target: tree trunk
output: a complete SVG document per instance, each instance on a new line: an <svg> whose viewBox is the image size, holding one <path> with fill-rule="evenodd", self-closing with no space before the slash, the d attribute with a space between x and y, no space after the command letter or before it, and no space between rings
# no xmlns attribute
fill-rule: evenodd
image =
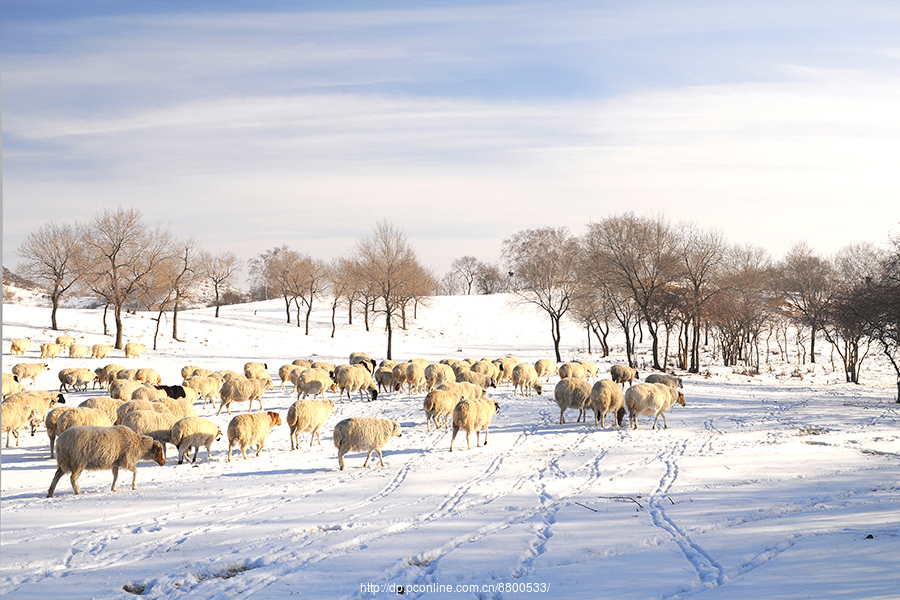
<svg viewBox="0 0 900 600"><path fill-rule="evenodd" d="M173 335L173 339L180 342L181 341L178 337L178 326L177 317L180 303L177 297L173 307L173 329L172 327Z"/></svg>
<svg viewBox="0 0 900 600"><path fill-rule="evenodd" d="M332 340L335 336L336 328L336 319L337 301L335 297L332 307L332 316L331 318L332 328L331 336Z"/></svg>
<svg viewBox="0 0 900 600"><path fill-rule="evenodd" d="M51 329L55 331L59 330L58 329L57 322L57 311L59 304L59 296L55 293L51 295L52 306L51 315Z"/></svg>
<svg viewBox="0 0 900 600"><path fill-rule="evenodd" d="M123 349L123 334L122 309L120 305L116 304L114 307L114 316L116 328L116 338L114 347L117 349Z"/></svg>
<svg viewBox="0 0 900 600"><path fill-rule="evenodd" d="M103 334L104 336L108 335L107 314L109 306L109 303L107 302L104 307L103 318Z"/></svg>
<svg viewBox="0 0 900 600"><path fill-rule="evenodd" d="M392 334L391 315L389 311L386 311L386 322L387 344L387 351L386 358L390 360L392 357Z"/></svg>
<svg viewBox="0 0 900 600"><path fill-rule="evenodd" d="M286 303L286 307L287 323L289 324L291 323L290 304L291 301L287 295L283 295L283 296Z"/></svg>
<svg viewBox="0 0 900 600"><path fill-rule="evenodd" d="M309 326L310 318L312 310L312 303L310 303L307 310L306 314L305 325L305 335L309 336Z"/></svg>
<svg viewBox="0 0 900 600"><path fill-rule="evenodd" d="M560 351L560 337L561 339L559 317L551 314L551 333L553 340L556 359L557 362L562 362Z"/></svg>
<svg viewBox="0 0 900 600"><path fill-rule="evenodd" d="M219 317L220 297L218 284L214 284L215 298L215 306L216 304L215 317L217 318Z"/></svg>
<svg viewBox="0 0 900 600"><path fill-rule="evenodd" d="M816 334L816 329L815 325L811 325L811 331L810 354L810 363L816 363L815 344Z"/></svg>

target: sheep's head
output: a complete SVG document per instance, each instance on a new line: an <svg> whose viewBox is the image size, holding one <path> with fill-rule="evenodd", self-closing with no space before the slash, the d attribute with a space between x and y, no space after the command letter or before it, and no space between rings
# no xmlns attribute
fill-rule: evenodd
<svg viewBox="0 0 900 600"><path fill-rule="evenodd" d="M495 401L493 403L496 415L497 414L499 414L500 410L499 402Z"/></svg>
<svg viewBox="0 0 900 600"><path fill-rule="evenodd" d="M534 385L533 388L538 395L541 395L542 393L542 388L540 384L538 383Z"/></svg>
<svg viewBox="0 0 900 600"><path fill-rule="evenodd" d="M221 428L217 428L217 433L215 439L217 441L221 440L222 434Z"/></svg>
<svg viewBox="0 0 900 600"><path fill-rule="evenodd" d="M153 444L150 451L150 458L160 466L164 466L166 462L165 454L161 443L154 440Z"/></svg>
<svg viewBox="0 0 900 600"><path fill-rule="evenodd" d="M398 437L402 437L401 427L400 423L397 421L392 421L392 436Z"/></svg>
<svg viewBox="0 0 900 600"><path fill-rule="evenodd" d="M272 422L276 427L282 425L282 421L279 412L269 411L267 412Z"/></svg>
<svg viewBox="0 0 900 600"><path fill-rule="evenodd" d="M678 393L678 397L676 401L679 405L686 406L686 402L683 393L679 391Z"/></svg>

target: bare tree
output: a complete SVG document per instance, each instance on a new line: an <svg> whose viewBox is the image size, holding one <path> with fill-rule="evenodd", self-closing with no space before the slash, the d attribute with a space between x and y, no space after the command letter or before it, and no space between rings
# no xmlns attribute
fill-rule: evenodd
<svg viewBox="0 0 900 600"><path fill-rule="evenodd" d="M393 328L396 320L401 318L405 304L409 302L411 282L421 274L422 268L418 261L415 251L399 228L385 221L380 221L376 226L372 235L361 239L354 248L354 270L359 278L360 288L374 294L378 301L374 309L378 313L384 315L387 338L387 358L392 358Z"/></svg>
<svg viewBox="0 0 900 600"><path fill-rule="evenodd" d="M496 263L481 263L476 274L476 286L480 294L494 294L503 292L507 290L507 286L508 278L507 274L502 272Z"/></svg>
<svg viewBox="0 0 900 600"><path fill-rule="evenodd" d="M624 215L611 217L590 225L584 241L585 251L592 257L591 262L600 270L598 274L606 279L613 287L626 291L634 301L652 338L653 368L663 370L659 360L659 347L658 324L652 309L656 296L663 287L681 278L681 266L678 260L677 247L678 238L668 223L661 218L639 218L629 213Z"/></svg>
<svg viewBox="0 0 900 600"><path fill-rule="evenodd" d="M503 241L503 256L514 276L518 286L515 293L524 302L535 305L548 314L551 322L551 332L557 362L561 361L560 345L561 337L561 319L569 310L579 291L577 272L577 258L579 254L578 238L571 236L566 228L547 228L524 230Z"/></svg>
<svg viewBox="0 0 900 600"><path fill-rule="evenodd" d="M474 256L467 255L458 258L453 261L451 265L451 269L460 279L465 290L466 295L470 295L479 269L480 263Z"/></svg>
<svg viewBox="0 0 900 600"><path fill-rule="evenodd" d="M331 294L332 300L332 305L331 318L332 328L331 337L334 338L336 330L336 316L337 310L342 302L346 302L348 305L352 303L352 294L351 290L353 285L352 274L352 267L349 260L345 258L333 259L326 269L326 284Z"/></svg>
<svg viewBox="0 0 900 600"><path fill-rule="evenodd" d="M835 279L834 290L825 313L822 328L823 334L841 358L847 383L858 383L862 364L869 351L871 340L867 335L866 323L857 310L857 305L860 295L864 294L868 283L877 278L885 258L884 253L870 243L850 244L839 250L834 259Z"/></svg>
<svg viewBox="0 0 900 600"><path fill-rule="evenodd" d="M687 289L690 312L690 323L686 323L692 330L688 346L689 361L683 361L687 370L692 373L699 373L699 355L701 332L706 307L719 291L718 279L721 275L723 263L728 247L723 235L716 231L701 231L692 224L682 226L677 250L682 266L684 284Z"/></svg>
<svg viewBox="0 0 900 600"><path fill-rule="evenodd" d="M305 319L305 335L309 335L309 322L315 299L322 293L325 287L327 278L327 268L324 262L310 258L308 255L301 255L294 253L290 262L286 266L285 276L289 291L297 310L297 326L300 327L300 316L301 304L306 308Z"/></svg>
<svg viewBox="0 0 900 600"><path fill-rule="evenodd" d="M799 242L793 246L779 266L780 286L786 301L791 308L797 321L810 328L810 362L816 363L815 345L816 334L821 331L825 318L825 314L834 290L833 286L834 272L832 265L826 260L814 254L804 242Z"/></svg>
<svg viewBox="0 0 900 600"><path fill-rule="evenodd" d="M144 224L142 214L134 208L126 209L121 206L115 209L106 209L89 223L83 236L85 255L83 270L84 281L89 288L113 307L116 326L115 348L121 349L123 342L122 311L129 302L137 303L136 295L145 279L150 277L162 262L171 256L171 236L168 230L158 226L151 230Z"/></svg>
<svg viewBox="0 0 900 600"><path fill-rule="evenodd" d="M219 309L221 305L221 292L228 286L233 283L236 273L242 267L242 262L231 252L225 252L214 254L207 251L202 251L199 260L199 268L201 276L212 283L215 295L215 317L219 318Z"/></svg>
<svg viewBox="0 0 900 600"><path fill-rule="evenodd" d="M51 221L35 232L28 235L17 250L17 254L24 260L19 266L23 275L45 286L51 299L51 329L58 330L57 311L63 295L78 282L82 275L80 267L83 257L81 234L81 226L72 224L57 224Z"/></svg>

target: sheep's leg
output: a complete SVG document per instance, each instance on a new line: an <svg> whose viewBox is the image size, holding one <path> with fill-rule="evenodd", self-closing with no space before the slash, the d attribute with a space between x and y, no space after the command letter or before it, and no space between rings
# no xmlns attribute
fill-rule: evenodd
<svg viewBox="0 0 900 600"><path fill-rule="evenodd" d="M605 426L605 411L599 410L598 409L595 413L595 425L597 425L598 416L599 418L599 422L601 429L606 427Z"/></svg>
<svg viewBox="0 0 900 600"><path fill-rule="evenodd" d="M136 490L137 469L135 465L132 469L133 475L132 490Z"/></svg>
<svg viewBox="0 0 900 600"><path fill-rule="evenodd" d="M466 435L467 445L468 449L471 449L470 440L470 431L468 430L466 431ZM477 445L478 443L478 438L476 441Z"/></svg>
<svg viewBox="0 0 900 600"><path fill-rule="evenodd" d="M560 411L560 417L559 424L565 424L564 416L565 408L561 408Z"/></svg>
<svg viewBox="0 0 900 600"><path fill-rule="evenodd" d="M344 458L345 451L341 450L339 450L338 457L340 470L344 470L345 469L345 465Z"/></svg>
<svg viewBox="0 0 900 600"><path fill-rule="evenodd" d="M117 466L113 466L111 470L112 470L113 478L112 484L111 491L115 492L116 491L116 484L118 475L119 467Z"/></svg>
<svg viewBox="0 0 900 600"><path fill-rule="evenodd" d="M667 424L666 419L665 412L661 412L663 413L660 413L663 419L664 425L664 429L667 429Z"/></svg>
<svg viewBox="0 0 900 600"><path fill-rule="evenodd" d="M385 465L383 459L382 453L380 449L376 449L376 451L378 454L380 462L381 467L385 467Z"/></svg>
<svg viewBox="0 0 900 600"><path fill-rule="evenodd" d="M261 443L257 444L257 449L256 456L259 457L262 449L264 448L264 442L259 442Z"/></svg>
<svg viewBox="0 0 900 600"><path fill-rule="evenodd" d="M217 416L220 415L222 408L226 407L225 406L225 402L223 399L220 404L219 410L218 410L216 414Z"/></svg>
<svg viewBox="0 0 900 600"><path fill-rule="evenodd" d="M227 462L231 462L231 460L233 445L229 444L228 453Z"/></svg>
<svg viewBox="0 0 900 600"><path fill-rule="evenodd" d="M459 429L454 423L452 436L451 438L450 451L452 452L453 448L453 444L456 436L458 433Z"/></svg>
<svg viewBox="0 0 900 600"><path fill-rule="evenodd" d="M76 495L80 495L81 493L80 487L78 484L78 479L82 470L77 469L72 472L70 476L70 480L73 490Z"/></svg>
<svg viewBox="0 0 900 600"><path fill-rule="evenodd" d="M56 487L59 481L64 474L62 469L58 468L52 481L50 487L48 491L47 497L50 498L53 496Z"/></svg>
<svg viewBox="0 0 900 600"><path fill-rule="evenodd" d="M484 427L485 435L485 440L484 445L486 446L488 442L488 427L486 426Z"/></svg>

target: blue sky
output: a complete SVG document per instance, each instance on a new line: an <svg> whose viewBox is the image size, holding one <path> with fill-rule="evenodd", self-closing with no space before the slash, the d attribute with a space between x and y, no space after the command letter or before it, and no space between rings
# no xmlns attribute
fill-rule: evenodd
<svg viewBox="0 0 900 600"><path fill-rule="evenodd" d="M49 219L86 221L106 206L136 206L150 223L158 222L214 251L231 250L245 259L280 244L326 259L346 253L380 219L403 227L424 261L442 274L454 258L466 254L497 261L503 239L526 227L566 226L579 235L587 223L625 210L720 229L733 243L763 245L777 259L800 239L825 255L860 240L880 243L900 228L900 2L811 3L414 2L4 2L0 3L0 84L2 91L4 264L12 266L21 239Z"/></svg>

